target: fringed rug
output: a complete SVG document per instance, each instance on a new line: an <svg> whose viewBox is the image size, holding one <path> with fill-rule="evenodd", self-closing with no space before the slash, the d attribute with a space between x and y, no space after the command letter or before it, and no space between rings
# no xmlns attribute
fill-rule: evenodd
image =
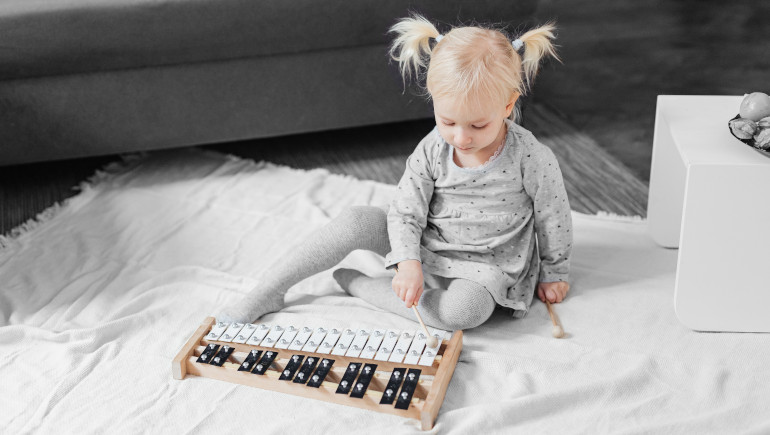
<svg viewBox="0 0 770 435"><path fill-rule="evenodd" d="M268 264L349 205L387 204L395 187L331 174L323 170L303 171L198 151L176 151L135 157L109 167L81 186L82 192L0 241L0 425L6 433L415 433L419 427L416 421L203 378L172 379L170 361L203 319L252 288ZM678 323L672 306L676 252L659 248L648 238L645 221L575 214L572 289L566 301L555 306L568 337L554 340L546 308L537 300L527 318L515 320L502 310L483 326L466 332L461 356L433 432L437 433L770 433L770 335L696 333ZM287 308L261 321L340 327L363 326L416 329L417 323L379 310L337 288L328 270L290 289ZM380 257L357 251L345 259L344 266L386 276Z"/></svg>

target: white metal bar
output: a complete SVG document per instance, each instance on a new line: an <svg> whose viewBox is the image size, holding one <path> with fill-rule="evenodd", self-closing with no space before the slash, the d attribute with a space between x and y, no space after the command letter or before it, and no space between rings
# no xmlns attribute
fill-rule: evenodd
<svg viewBox="0 0 770 435"><path fill-rule="evenodd" d="M451 333L438 329L434 329L430 332L432 336L436 337L438 342L436 346L432 348L426 347L417 365L432 366L439 349L441 345L443 340L451 337Z"/></svg>
<svg viewBox="0 0 770 435"><path fill-rule="evenodd" d="M288 348L291 350L301 350L313 332L313 329L305 326L306 327L301 327L299 331L293 341Z"/></svg>
<svg viewBox="0 0 770 435"><path fill-rule="evenodd" d="M342 331L335 328L329 330L320 346L317 351L317 353L325 354L329 354L335 346L340 337L341 337Z"/></svg>
<svg viewBox="0 0 770 435"><path fill-rule="evenodd" d="M365 345L359 357L362 359L373 359L378 351L387 331L384 329L375 329L370 335L368 340Z"/></svg>
<svg viewBox="0 0 770 435"><path fill-rule="evenodd" d="M415 333L415 337L410 346L404 359L404 364L417 364L426 346L427 337L424 331L420 330Z"/></svg>
<svg viewBox="0 0 770 435"><path fill-rule="evenodd" d="M285 328L279 325L275 325L268 333L264 340L262 341L261 346L270 347L275 346L281 336L285 332Z"/></svg>
<svg viewBox="0 0 770 435"><path fill-rule="evenodd" d="M332 351L332 355L337 355L344 356L351 344L353 340L356 336L356 330L348 328L347 327L342 334L336 345Z"/></svg>
<svg viewBox="0 0 770 435"><path fill-rule="evenodd" d="M383 339L382 343L377 352L374 359L381 361L387 361L391 355L395 346L400 335L400 330L388 330L385 335Z"/></svg>
<svg viewBox="0 0 770 435"><path fill-rule="evenodd" d="M351 344L345 356L351 357L358 358L365 345L369 338L371 334L371 330L366 329L362 329L358 331L357 330L356 335Z"/></svg>
<svg viewBox="0 0 770 435"><path fill-rule="evenodd" d="M314 331L302 349L303 351L308 352L316 352L316 351L323 341L328 331L328 330L322 327L317 327Z"/></svg>
<svg viewBox="0 0 770 435"><path fill-rule="evenodd" d="M227 329L230 324L226 322L217 322L212 328L210 332L206 335L206 339L211 340L218 340Z"/></svg>
<svg viewBox="0 0 770 435"><path fill-rule="evenodd" d="M393 362L402 362L407 353L407 352L412 341L414 338L415 334L412 330L411 332L405 331L400 336L396 344L394 349L389 358L388 361Z"/></svg>
<svg viewBox="0 0 770 435"><path fill-rule="evenodd" d="M261 324L257 326L255 331L247 341L247 344L252 345L260 345L260 344L266 336L270 330L270 325L265 324Z"/></svg>
<svg viewBox="0 0 770 435"><path fill-rule="evenodd" d="M257 329L257 325L252 324L248 322L235 337L231 342L236 343L244 344L251 336Z"/></svg>
<svg viewBox="0 0 770 435"><path fill-rule="evenodd" d="M289 325L281 336L278 340L279 341L275 344L275 348L282 349L287 349L294 339L294 338L298 333L298 328L292 325Z"/></svg>

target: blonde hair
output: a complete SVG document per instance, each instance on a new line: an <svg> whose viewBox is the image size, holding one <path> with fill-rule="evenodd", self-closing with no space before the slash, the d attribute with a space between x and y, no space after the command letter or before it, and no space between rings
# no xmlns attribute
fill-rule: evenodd
<svg viewBox="0 0 770 435"><path fill-rule="evenodd" d="M438 37L440 33L432 23L420 15L415 14L400 20L388 30L397 34L390 48L390 56L397 61L405 86L408 79L413 77L419 81L427 63L426 82L427 96L433 98L447 96L457 99L461 104L478 104L482 101L510 101L516 94L525 95L532 85L542 59L548 55L560 61L553 46L555 23L549 23L528 31L519 37L525 49L522 56L514 49L511 39L498 29L478 27L456 27L447 33L431 48L429 39Z"/></svg>

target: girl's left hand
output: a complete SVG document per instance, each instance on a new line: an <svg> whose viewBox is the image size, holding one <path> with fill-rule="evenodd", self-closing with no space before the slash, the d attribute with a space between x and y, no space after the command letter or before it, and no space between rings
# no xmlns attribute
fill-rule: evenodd
<svg viewBox="0 0 770 435"><path fill-rule="evenodd" d="M541 301L545 302L546 296L550 303L559 303L565 298L570 287L568 283L563 281L559 281L557 282L544 282L538 283L537 294Z"/></svg>

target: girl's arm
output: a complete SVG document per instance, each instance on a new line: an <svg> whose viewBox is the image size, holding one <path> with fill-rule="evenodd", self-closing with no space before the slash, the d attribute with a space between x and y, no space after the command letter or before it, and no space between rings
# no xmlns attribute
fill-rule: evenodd
<svg viewBox="0 0 770 435"><path fill-rule="evenodd" d="M541 264L539 282L544 283L568 281L571 251L573 242L571 210L559 165L551 149L533 139L527 143L522 155L522 172L524 188L533 201L535 227Z"/></svg>
<svg viewBox="0 0 770 435"><path fill-rule="evenodd" d="M398 185L397 193L390 206L387 222L391 251L386 257L387 268L391 268L400 262L406 260L421 260L420 253L420 244L422 233L426 226L429 204L433 194L434 184L432 164L433 156L428 153L436 146L432 138L434 131L421 141L407 160L405 171Z"/></svg>
<svg viewBox="0 0 770 435"><path fill-rule="evenodd" d="M413 153L407 160L405 172L399 183L396 196L392 202L388 214L388 233L391 247L391 251L386 257L387 268L397 268L397 273L392 282L394 292L404 301L407 307L416 305L424 289L424 282L421 263L420 246L422 233L426 226L429 204L433 194L434 184L432 165L432 156L428 155L428 145L434 143L430 150L434 150L435 144L430 133L417 147Z"/></svg>

